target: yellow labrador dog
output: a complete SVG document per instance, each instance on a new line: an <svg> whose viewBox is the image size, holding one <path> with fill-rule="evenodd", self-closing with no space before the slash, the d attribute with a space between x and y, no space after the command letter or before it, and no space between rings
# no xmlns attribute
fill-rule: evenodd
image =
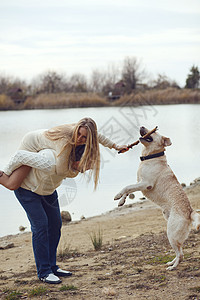
<svg viewBox="0 0 200 300"><path fill-rule="evenodd" d="M138 183L128 186L123 189L114 197L115 201L120 199L118 206L122 206L125 202L127 196L131 193L137 191L142 191L145 197L146 197L161 207L164 216L167 221L167 235L170 243L176 254L175 259L167 263L168 267L167 270L173 270L182 261L183 257L182 245L189 234L192 224L197 231L200 227L200 215L192 209L188 198L174 174L168 165L164 151L166 146L172 145L170 139L160 135L156 132L146 138L142 138L149 132L145 127L140 127L140 142L143 144L144 148L142 152L141 161L137 175L138 179Z"/></svg>

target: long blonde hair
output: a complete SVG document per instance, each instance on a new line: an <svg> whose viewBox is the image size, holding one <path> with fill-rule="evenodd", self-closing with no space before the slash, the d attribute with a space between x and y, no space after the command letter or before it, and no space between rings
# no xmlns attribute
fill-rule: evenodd
<svg viewBox="0 0 200 300"><path fill-rule="evenodd" d="M77 146L77 142L78 132L81 126L87 129L87 137L85 145L85 149L79 163L79 168L80 172L84 173L85 171L89 169L89 181L93 174L94 184L94 188L96 189L98 183L100 167L100 157L99 144L97 128L96 124L94 120L88 117L81 119L78 123L69 125L63 125L55 127L45 132L46 137L52 140L56 140L63 139L66 141L60 153L61 154L68 144L72 144L72 151L70 157L71 161L75 161L75 147Z"/></svg>

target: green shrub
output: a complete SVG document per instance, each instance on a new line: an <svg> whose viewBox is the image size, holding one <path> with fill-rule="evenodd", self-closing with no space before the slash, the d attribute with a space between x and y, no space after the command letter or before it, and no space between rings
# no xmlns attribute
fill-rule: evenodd
<svg viewBox="0 0 200 300"><path fill-rule="evenodd" d="M20 298L22 295L22 293L17 291L13 291L9 292L9 293L6 297L5 299L8 300L15 300L20 299Z"/></svg>
<svg viewBox="0 0 200 300"><path fill-rule="evenodd" d="M61 287L60 290L61 291L75 290L79 289L73 285L69 285L67 286L65 285Z"/></svg>
<svg viewBox="0 0 200 300"><path fill-rule="evenodd" d="M43 295L47 293L47 289L44 287L36 287L29 292L29 297L31 297Z"/></svg>
<svg viewBox="0 0 200 300"><path fill-rule="evenodd" d="M95 250L96 251L100 250L102 248L103 240L103 233L101 229L99 228L97 232L94 232L94 230L91 234L90 232L90 238L92 243Z"/></svg>

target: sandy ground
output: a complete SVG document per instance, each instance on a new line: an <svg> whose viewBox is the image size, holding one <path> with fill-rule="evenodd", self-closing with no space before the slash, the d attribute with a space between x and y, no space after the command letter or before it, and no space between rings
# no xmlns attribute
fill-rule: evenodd
<svg viewBox="0 0 200 300"><path fill-rule="evenodd" d="M188 239L184 245L185 260L173 271L166 271L165 263L174 257L174 253L170 246L166 236L166 223L159 208L149 201L123 207L103 215L71 223L63 227L61 240L58 252L58 263L61 268L73 271L73 276L62 279L62 283L58 285L50 285L40 282L37 278L31 243L31 233L25 233L0 239L0 246L3 242L14 243L14 247L0 250L0 299L75 299L79 300L114 299L164 299L200 299L200 233L192 230ZM194 209L200 209L200 184L191 188L186 189L190 200ZM93 232L97 233L101 230L103 238L103 246L100 251L94 251L90 236Z"/></svg>

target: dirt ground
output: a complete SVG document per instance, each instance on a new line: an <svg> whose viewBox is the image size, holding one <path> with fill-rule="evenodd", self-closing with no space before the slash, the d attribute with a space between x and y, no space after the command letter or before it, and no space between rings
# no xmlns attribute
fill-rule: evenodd
<svg viewBox="0 0 200 300"><path fill-rule="evenodd" d="M40 282L37 278L31 244L31 233L25 233L0 239L0 243L5 242L14 243L14 247L8 249L0 250L0 299L67 299L84 300L113 299L125 300L132 299L173 300L200 299L200 233L192 230L184 246L185 260L173 271L166 271L166 262L174 258L174 253L167 239L166 232L166 223L159 208L149 201L144 202L117 209L104 215L70 223L63 227L61 240L58 252L58 263L61 268L73 271L73 276L62 279L62 283L58 285L50 285ZM200 184L192 188L186 190L194 209L200 209ZM95 251L90 238L92 232L98 233L100 229L103 237L103 245L100 251Z"/></svg>

